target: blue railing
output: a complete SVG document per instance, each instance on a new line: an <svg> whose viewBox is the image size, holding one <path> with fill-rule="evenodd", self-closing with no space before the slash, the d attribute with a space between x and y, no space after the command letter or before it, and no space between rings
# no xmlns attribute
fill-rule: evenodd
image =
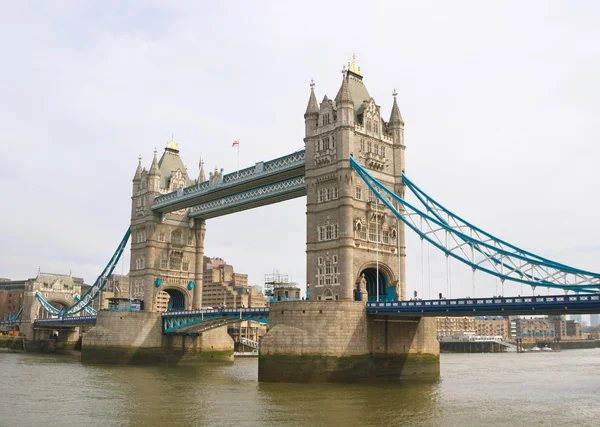
<svg viewBox="0 0 600 427"><path fill-rule="evenodd" d="M162 314L163 326L163 333L175 333L182 328L210 321L214 321L220 319L234 319L254 321L260 323L268 323L269 308L235 308L226 309L206 309L183 311L176 311L166 312Z"/></svg>
<svg viewBox="0 0 600 427"><path fill-rule="evenodd" d="M485 298L446 299L411 301L381 302L367 302L367 314L381 314L397 316L461 316L500 315L504 316L515 315L557 314L600 313L600 294L593 294L589 295L562 295Z"/></svg>

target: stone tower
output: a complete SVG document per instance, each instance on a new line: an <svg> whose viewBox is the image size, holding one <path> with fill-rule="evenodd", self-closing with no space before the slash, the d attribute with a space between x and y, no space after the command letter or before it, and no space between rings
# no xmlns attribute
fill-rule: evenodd
<svg viewBox="0 0 600 427"><path fill-rule="evenodd" d="M380 108L369 94L354 58L343 70L343 79L335 99L330 99L325 95L321 103L317 103L313 81L307 109L304 115L305 125L307 207L307 290L309 300L351 300L360 299L379 300L405 299L405 254L404 227L374 195L351 167L349 159L351 155L379 180L398 194L403 194L402 173L404 169L404 124L397 103L395 89L393 95L393 105L389 122L382 118Z"/></svg>
<svg viewBox="0 0 600 427"><path fill-rule="evenodd" d="M180 157L177 145L172 138L167 144L159 161L156 151L149 171L142 167L141 157L133 179L131 221L131 247L130 286L133 297L144 299L144 311L163 311L168 308L175 309L201 308L202 271L204 246L205 221L189 220L186 209L166 214L159 214L151 211L151 206L156 196L174 191L183 191L183 188L194 183L189 177ZM200 178L205 174L201 162Z"/></svg>

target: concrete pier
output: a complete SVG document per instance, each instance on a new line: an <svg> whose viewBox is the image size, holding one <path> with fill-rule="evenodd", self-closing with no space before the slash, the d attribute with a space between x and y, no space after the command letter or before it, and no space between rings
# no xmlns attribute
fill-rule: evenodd
<svg viewBox="0 0 600 427"><path fill-rule="evenodd" d="M99 364L187 364L205 361L232 361L234 344L225 327L216 328L193 337L166 336L162 334L161 313L143 312L102 311L98 313L96 326L90 330L84 335L82 345L82 363Z"/></svg>
<svg viewBox="0 0 600 427"><path fill-rule="evenodd" d="M272 303L270 311L270 330L261 342L259 360L259 382L348 382L395 381L403 379L434 379L439 377L439 344L436 338L435 319L418 318L397 322L384 317L378 318L367 317L364 302L307 301Z"/></svg>

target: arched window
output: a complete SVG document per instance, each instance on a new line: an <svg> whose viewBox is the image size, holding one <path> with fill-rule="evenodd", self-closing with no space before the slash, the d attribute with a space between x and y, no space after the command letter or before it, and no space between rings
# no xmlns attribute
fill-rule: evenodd
<svg viewBox="0 0 600 427"><path fill-rule="evenodd" d="M372 120L368 119L366 125L366 130L370 132L371 130L371 121Z"/></svg>

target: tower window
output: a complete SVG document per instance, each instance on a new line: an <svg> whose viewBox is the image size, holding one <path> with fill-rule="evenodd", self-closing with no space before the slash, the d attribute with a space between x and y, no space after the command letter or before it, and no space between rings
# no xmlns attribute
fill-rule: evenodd
<svg viewBox="0 0 600 427"><path fill-rule="evenodd" d="M181 244L182 240L182 234L181 230L174 230L171 234L171 243L177 244Z"/></svg>
<svg viewBox="0 0 600 427"><path fill-rule="evenodd" d="M165 242L165 233L161 231L159 234L159 239L157 239L161 242Z"/></svg>
<svg viewBox="0 0 600 427"><path fill-rule="evenodd" d="M362 187L359 185L357 185L355 189L355 198L358 200L362 200Z"/></svg>

